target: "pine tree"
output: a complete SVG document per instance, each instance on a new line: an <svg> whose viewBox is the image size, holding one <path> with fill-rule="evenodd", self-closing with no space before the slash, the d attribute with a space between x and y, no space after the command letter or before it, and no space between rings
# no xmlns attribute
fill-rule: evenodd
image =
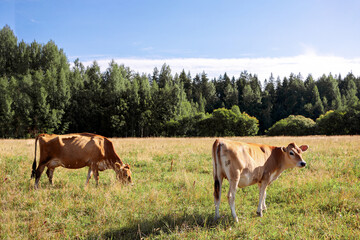
<svg viewBox="0 0 360 240"><path fill-rule="evenodd" d="M13 118L14 114L11 108L12 99L11 96L9 84L7 78L3 77L0 77L0 137L3 138L8 137L12 135L12 127L11 122Z"/></svg>
<svg viewBox="0 0 360 240"><path fill-rule="evenodd" d="M40 55L41 67L44 71L45 70L52 68L56 68L59 69L61 65L61 53L60 53L58 48L54 42L52 41L50 41L41 47L41 57Z"/></svg>
<svg viewBox="0 0 360 240"><path fill-rule="evenodd" d="M15 73L15 69L17 46L17 39L13 32L8 25L5 25L0 31L0 77L7 76L9 77Z"/></svg>
<svg viewBox="0 0 360 240"><path fill-rule="evenodd" d="M287 115L300 115L304 114L303 106L305 101L304 97L306 94L304 83L302 80L293 74L291 74L289 78L289 80L286 91L287 95L285 99L285 104L287 111Z"/></svg>
<svg viewBox="0 0 360 240"><path fill-rule="evenodd" d="M349 79L347 83L347 85L345 90L345 94L346 104L348 107L352 107L357 105L359 102L359 100L357 96L357 91L355 83L352 79Z"/></svg>
<svg viewBox="0 0 360 240"><path fill-rule="evenodd" d="M43 85L43 77L42 70L37 70L32 76L31 82L32 80L31 88L29 91L29 95L31 99L32 103L32 110L30 114L31 122L30 130L34 137L39 133L47 132L45 133L52 133L57 126L57 125L61 123L61 119L59 119L55 112L51 112L50 106L47 102L47 98L48 94Z"/></svg>
<svg viewBox="0 0 360 240"><path fill-rule="evenodd" d="M32 122L31 115L33 111L33 104L30 96L30 92L32 88L32 82L31 75L27 74L18 79L11 77L9 83L10 90L13 101L11 106L14 113L14 117L13 117L11 125L14 127L13 131L14 131L12 135L17 138L22 137L30 137L30 133L29 130L31 126Z"/></svg>
<svg viewBox="0 0 360 240"><path fill-rule="evenodd" d="M154 81L158 86L159 84L159 71L156 66L153 71L153 75L151 77L151 84L154 84Z"/></svg>
<svg viewBox="0 0 360 240"><path fill-rule="evenodd" d="M99 65L95 61L92 66L88 67L85 72L84 80L84 87L78 91L77 96L78 106L76 120L79 131L92 132L100 134L103 134L105 124L103 124L105 118L103 118L104 111L103 106L103 83Z"/></svg>
<svg viewBox="0 0 360 240"><path fill-rule="evenodd" d="M106 126L104 126L104 133L108 136L127 136L128 132L127 133L128 129L126 124L129 113L129 103L128 105L130 94L129 90L131 84L129 79L127 79L128 74L126 69L123 65L119 65L112 61L109 66L104 75L104 79L103 84L104 84L103 103L103 116L102 121L106 123Z"/></svg>
<svg viewBox="0 0 360 240"><path fill-rule="evenodd" d="M242 90L242 96L238 98L243 100L239 103L241 109L245 112L252 116L256 116L258 119L261 113L261 87L259 82L256 76L253 77L251 74L245 77L248 79L243 83L240 82L240 84L244 84Z"/></svg>
<svg viewBox="0 0 360 240"><path fill-rule="evenodd" d="M15 65L15 70L18 75L23 75L27 74L28 71L30 71L30 47L23 41L21 41L18 45L16 54Z"/></svg>
<svg viewBox="0 0 360 240"><path fill-rule="evenodd" d="M304 108L307 113L306 115L314 120L317 118L322 114L324 114L324 107L320 97L320 95L317 87L314 82L313 84L309 85L309 87L312 87L311 93L311 97L310 101L306 104L305 104Z"/></svg>
<svg viewBox="0 0 360 240"><path fill-rule="evenodd" d="M192 98L192 92L191 77L190 73L186 74L184 69L183 69L179 76L180 82L182 85L183 83L183 87L186 94L187 99L190 101Z"/></svg>
<svg viewBox="0 0 360 240"><path fill-rule="evenodd" d="M201 94L202 96L201 82L201 78L199 74L196 74L193 80L192 85L192 101L196 103L199 103L200 99Z"/></svg>
<svg viewBox="0 0 360 240"><path fill-rule="evenodd" d="M272 113L275 101L275 92L274 79L272 73L269 80L269 82L265 81L265 88L263 92L262 91L261 102L261 116L259 117L260 125L260 132L262 133L267 129L272 126L274 122L272 118Z"/></svg>
<svg viewBox="0 0 360 240"><path fill-rule="evenodd" d="M149 136L150 131L151 111L151 89L150 84L148 78L144 75L139 76L138 73L134 78L138 79L139 85L139 96L140 100L139 107L139 111L140 115L138 121L138 136L141 137L145 137Z"/></svg>
<svg viewBox="0 0 360 240"><path fill-rule="evenodd" d="M238 92L236 88L237 87L232 86L232 84L230 83L225 87L224 92L224 99L225 107L228 109L235 105L238 105Z"/></svg>
<svg viewBox="0 0 360 240"><path fill-rule="evenodd" d="M359 101L357 94L358 96L358 89L355 82L356 82L356 80L355 76L351 73L349 73L345 78L344 80L341 80L341 78L339 78L339 87L342 97L342 102L343 106L350 107L356 106Z"/></svg>
<svg viewBox="0 0 360 240"><path fill-rule="evenodd" d="M313 115L313 119L314 119L318 117L323 114L324 114L324 108L322 102L320 98L320 94L319 93L316 85L314 85L313 92L313 97L311 102L313 106L313 111L312 109Z"/></svg>
<svg viewBox="0 0 360 240"><path fill-rule="evenodd" d="M42 45L38 43L35 41L33 41L30 45L29 49L28 52L29 50L30 69L34 71L36 71L41 69L42 61L41 57L42 53Z"/></svg>
<svg viewBox="0 0 360 240"><path fill-rule="evenodd" d="M341 109L342 107L341 95L339 89L338 82L330 73L329 76L323 75L316 83L317 86L320 94L320 96L323 100L323 103L325 112L329 110L334 110ZM324 98L326 98L326 103L324 102Z"/></svg>
<svg viewBox="0 0 360 240"><path fill-rule="evenodd" d="M172 78L170 66L166 64L163 64L160 72L158 82L159 88L163 88L167 85L173 84L172 83L173 78Z"/></svg>
<svg viewBox="0 0 360 240"><path fill-rule="evenodd" d="M77 58L74 62L74 65L69 75L69 86L70 96L69 103L65 110L63 121L63 125L67 125L67 132L77 132L86 131L80 125L79 119L83 117L78 115L81 110L82 111L83 106L81 105L83 101L82 98L82 94L84 90L84 84L86 76L85 75L85 68L83 64Z"/></svg>

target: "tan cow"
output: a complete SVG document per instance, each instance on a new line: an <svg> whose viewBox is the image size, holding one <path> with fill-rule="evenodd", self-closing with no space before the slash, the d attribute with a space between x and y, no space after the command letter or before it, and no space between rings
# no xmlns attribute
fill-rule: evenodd
<svg viewBox="0 0 360 240"><path fill-rule="evenodd" d="M243 188L258 183L260 194L257 214L262 217L262 211L266 209L265 201L266 195L266 190L267 186L277 179L282 172L288 168L301 167L305 167L306 163L300 155L308 149L308 145L303 145L299 147L294 143L290 143L287 147L277 147L259 144L238 142L222 139L216 139L213 145L212 153L213 159L214 192L215 212L215 220L219 218L219 210L221 195L221 189L223 178L227 178L229 182L228 200L233 218L238 223L238 218L235 211L235 194L237 187Z"/></svg>
<svg viewBox="0 0 360 240"><path fill-rule="evenodd" d="M31 178L35 177L35 188L38 188L38 184L42 173L47 166L47 171L46 171L50 184L52 184L53 173L55 168L60 166L71 169L78 169L88 166L89 168L86 183L87 185L93 173L97 186L99 177L98 171L102 171L108 169L113 169L116 173L118 180L127 183L132 181L130 167L128 164L124 164L116 153L111 141L105 137L99 135L88 133L78 133L76 134L59 135L53 134L42 134L38 135L35 141L35 156L32 168ZM39 141L40 153L40 158L38 167L36 170L36 161L37 141Z"/></svg>

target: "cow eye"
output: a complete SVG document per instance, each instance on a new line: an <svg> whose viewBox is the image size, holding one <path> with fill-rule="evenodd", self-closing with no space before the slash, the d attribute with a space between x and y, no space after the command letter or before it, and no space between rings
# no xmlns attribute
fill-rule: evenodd
<svg viewBox="0 0 360 240"><path fill-rule="evenodd" d="M292 155L293 157L294 153L293 151L292 151L290 151L290 155Z"/></svg>

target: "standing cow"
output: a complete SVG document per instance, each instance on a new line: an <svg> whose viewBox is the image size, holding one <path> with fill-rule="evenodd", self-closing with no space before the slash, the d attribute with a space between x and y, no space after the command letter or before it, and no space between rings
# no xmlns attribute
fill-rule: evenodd
<svg viewBox="0 0 360 240"><path fill-rule="evenodd" d="M59 135L53 134L41 134L36 137L35 144L35 157L33 162L31 178L35 177L35 188L38 188L38 184L42 173L47 166L47 171L46 171L50 184L52 184L53 173L55 168L60 166L71 169L78 169L88 166L89 168L86 183L87 185L93 173L97 186L98 184L99 175L98 171L102 171L108 169L113 169L116 173L118 180L128 184L132 182L130 167L128 164L124 164L116 153L111 141L105 137L99 135L88 133L78 133L76 134ZM40 153L40 158L38 167L36 170L36 157L37 141L39 141Z"/></svg>
<svg viewBox="0 0 360 240"><path fill-rule="evenodd" d="M290 143L287 147L276 147L272 146L249 143L236 142L223 139L216 139L213 145L212 153L213 161L214 191L215 213L215 220L219 218L219 210L221 194L221 189L223 178L227 178L230 185L228 195L228 200L233 218L238 223L238 218L235 211L235 194L237 187L243 188L258 183L260 194L257 214L262 217L262 211L266 209L265 201L266 195L266 190L267 186L277 179L282 172L288 168L301 167L305 167L306 163L300 155L308 149L308 145L303 145L299 147L294 143Z"/></svg>

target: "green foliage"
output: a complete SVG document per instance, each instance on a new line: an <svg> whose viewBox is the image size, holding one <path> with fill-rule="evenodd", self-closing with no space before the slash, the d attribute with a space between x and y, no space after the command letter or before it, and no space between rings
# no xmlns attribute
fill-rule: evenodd
<svg viewBox="0 0 360 240"><path fill-rule="evenodd" d="M220 108L222 109L217 109L207 118L203 120L201 124L202 128L200 129L201 135L202 136L235 136L234 129L237 118L237 115L233 112L224 108Z"/></svg>
<svg viewBox="0 0 360 240"><path fill-rule="evenodd" d="M64 51L58 48L53 40L43 45L34 41L28 44L23 41L19 42L9 26L5 26L0 32L0 137L26 137L33 136L40 132L56 133L77 132L93 132L107 136L130 137L169 136L223 136L264 134L274 123L291 115L301 115L315 120L328 110L339 111L349 115L342 122L337 118L329 118L344 125L332 133L320 125L319 134L358 134L357 121L357 110L360 94L360 78L350 73L343 79L339 76L324 75L316 81L309 75L304 82L301 75L290 74L288 78L274 80L272 73L268 82L266 79L262 87L257 75L243 71L238 78L225 75L210 80L205 72L196 74L194 78L184 70L179 74L172 75L170 66L164 63L159 72L155 66L152 75L135 73L129 68L111 61L107 70L102 73L97 62L85 68L79 59L75 60L71 69ZM283 135L288 133L278 132Z"/></svg>
<svg viewBox="0 0 360 240"><path fill-rule="evenodd" d="M235 124L234 131L236 136L254 136L258 134L259 128L259 120L254 117L249 116L249 115L244 112L243 114L239 115L238 114L238 118Z"/></svg>
<svg viewBox="0 0 360 240"><path fill-rule="evenodd" d="M297 136L310 135L314 133L315 122L311 119L300 115L290 115L290 116L277 122L270 128L266 131L266 134L270 136L279 136L283 135L292 136Z"/></svg>
<svg viewBox="0 0 360 240"><path fill-rule="evenodd" d="M335 135L348 134L346 129L345 126L345 122L344 115L345 117L345 112L340 111L336 111L330 110L324 114L319 117L316 121L317 132L320 134L329 135Z"/></svg>
<svg viewBox="0 0 360 240"><path fill-rule="evenodd" d="M33 105L31 97L32 81L31 75L27 74L19 79L15 79L15 78L11 76L9 85L11 93L11 97L13 100L11 108L14 113L11 124L14 128L10 136L15 137L29 137L30 133L29 129L32 123L31 115L33 111Z"/></svg>
<svg viewBox="0 0 360 240"><path fill-rule="evenodd" d="M275 123L273 126L266 131L266 135L273 136L288 135L292 136L311 135L315 134L322 135L339 135L356 134L360 134L360 104L350 107L343 111L337 110L331 110L322 115L316 119L316 124L312 119L306 118L303 116L294 116L292 115Z"/></svg>
<svg viewBox="0 0 360 240"><path fill-rule="evenodd" d="M323 75L316 83L319 90L320 96L322 96L322 98L326 98L326 105L324 102L325 111L341 109L343 107L342 105L341 96L339 88L338 82L330 73L329 76L327 76Z"/></svg>
<svg viewBox="0 0 360 240"><path fill-rule="evenodd" d="M8 25L5 25L0 31L0 77L9 76L11 76L14 71L16 61L17 57L16 55L17 51L17 39L13 32Z"/></svg>
<svg viewBox="0 0 360 240"><path fill-rule="evenodd" d="M349 108L345 111L344 120L344 129L346 129L346 131L341 134L351 134L355 135L356 134L360 134L360 103L356 105L353 105L355 106Z"/></svg>
<svg viewBox="0 0 360 240"><path fill-rule="evenodd" d="M14 114L12 109L11 108L12 99L9 84L6 78L4 77L0 77L0 137L3 138L9 136L10 136L12 131L10 122L12 119Z"/></svg>
<svg viewBox="0 0 360 240"><path fill-rule="evenodd" d="M250 116L245 113L241 114L235 113L231 110L228 110L224 108L220 108L222 109L217 109L210 115L199 122L199 130L201 136L252 136L257 134L258 130L258 120L255 118ZM235 106L234 110L237 108Z"/></svg>
<svg viewBox="0 0 360 240"><path fill-rule="evenodd" d="M241 112L239 106L238 105L234 105L231 107L231 111L237 115L237 116L241 116Z"/></svg>

